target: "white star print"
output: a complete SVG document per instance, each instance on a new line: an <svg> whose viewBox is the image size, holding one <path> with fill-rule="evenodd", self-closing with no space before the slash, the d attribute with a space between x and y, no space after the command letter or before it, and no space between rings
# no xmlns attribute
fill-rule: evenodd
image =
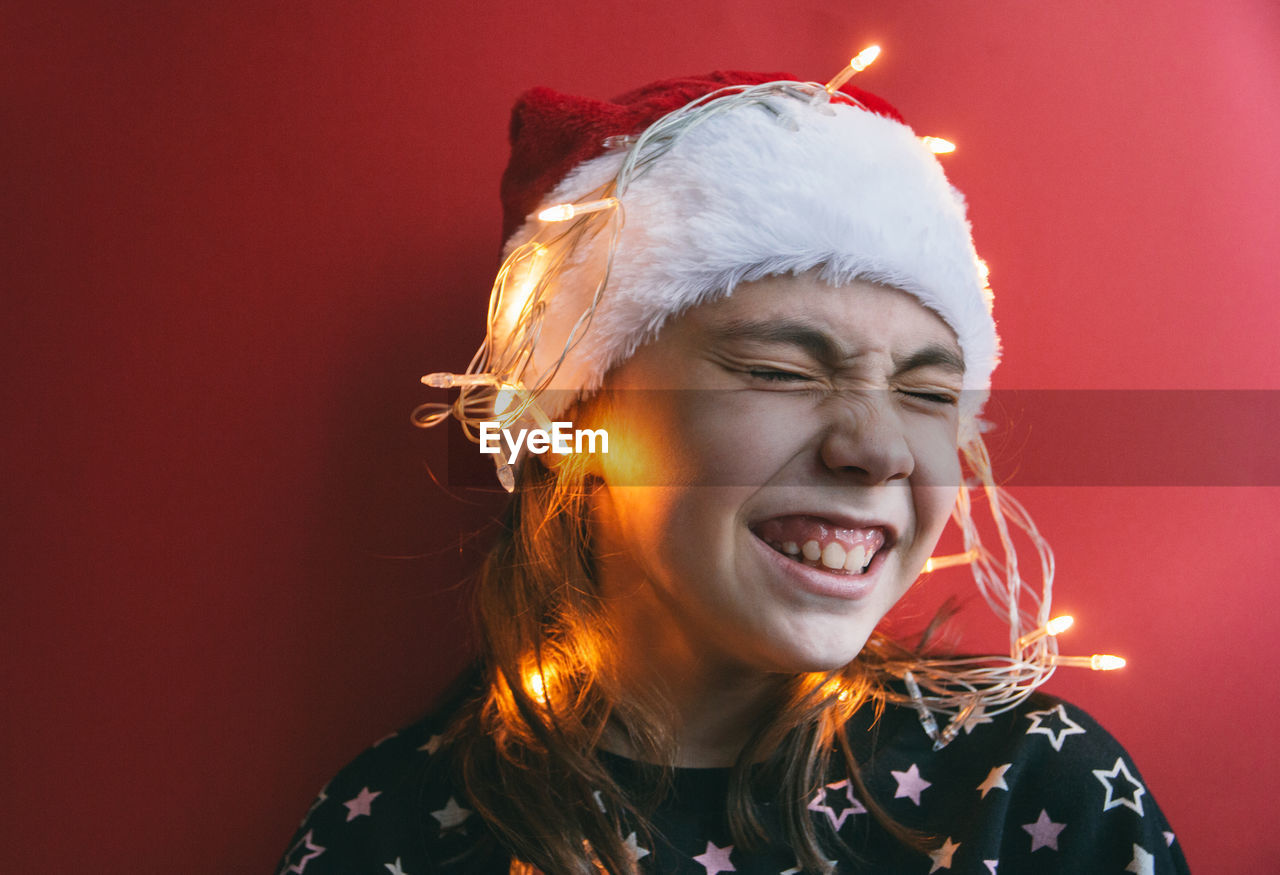
<svg viewBox="0 0 1280 875"><path fill-rule="evenodd" d="M371 802L380 795L381 791L371 792L369 787L364 786L355 798L343 803L348 809L346 821L350 822L359 816L371 816Z"/></svg>
<svg viewBox="0 0 1280 875"><path fill-rule="evenodd" d="M956 850L960 847L962 843L953 843L949 835L940 847L929 854L932 863L932 867L929 871L930 875L940 869L950 869L952 864L952 860Z"/></svg>
<svg viewBox="0 0 1280 875"><path fill-rule="evenodd" d="M1118 758L1112 770L1108 771L1099 769L1092 770L1093 775L1102 783L1106 790L1106 797L1102 808L1104 812L1124 805L1144 817L1142 798L1146 791L1142 784L1135 779L1128 769L1122 758ZM1111 780L1121 775L1131 786L1132 799L1127 794L1116 798Z"/></svg>
<svg viewBox="0 0 1280 875"><path fill-rule="evenodd" d="M1031 835L1031 853L1046 847L1058 851L1058 834L1067 827L1067 823L1054 823L1043 808L1035 823L1023 825L1022 828Z"/></svg>
<svg viewBox="0 0 1280 875"><path fill-rule="evenodd" d="M706 875L717 875L715 873L737 871L729 859L734 847L731 843L723 849L708 840L706 851L701 855L692 858L706 869Z"/></svg>
<svg viewBox="0 0 1280 875"><path fill-rule="evenodd" d="M401 858L397 857L393 864L384 864L384 867L393 875L409 875L402 868Z"/></svg>
<svg viewBox="0 0 1280 875"><path fill-rule="evenodd" d="M1007 763L992 768L986 778L977 788L981 793L981 798L985 798L988 792L995 789L1010 790L1004 777L1009 768L1011 768L1012 763Z"/></svg>
<svg viewBox="0 0 1280 875"><path fill-rule="evenodd" d="M906 772L891 771L892 775L899 784L893 798L901 798L906 797L911 799L915 805L919 806L921 802L920 796L923 791L931 786L931 782L923 779L920 774L917 766L914 762Z"/></svg>
<svg viewBox="0 0 1280 875"><path fill-rule="evenodd" d="M438 751L442 740L441 735L431 735L427 742L416 749L433 755Z"/></svg>
<svg viewBox="0 0 1280 875"><path fill-rule="evenodd" d="M305 850L309 852L295 863L287 865L281 873L304 873L307 863L324 852L325 848L313 843L313 831L309 830L289 851L286 855L286 860L299 850Z"/></svg>
<svg viewBox="0 0 1280 875"><path fill-rule="evenodd" d="M1138 845L1134 843L1133 848L1133 858L1124 870L1127 872L1135 873L1135 875L1154 875L1155 871L1154 856Z"/></svg>
<svg viewBox="0 0 1280 875"><path fill-rule="evenodd" d="M990 875L997 875L997 869L999 862L998 858L997 860L983 860L983 863L989 871Z"/></svg>
<svg viewBox="0 0 1280 875"><path fill-rule="evenodd" d="M1176 838L1175 833L1168 831L1164 831L1162 834L1166 842L1167 846L1171 847Z"/></svg>
<svg viewBox="0 0 1280 875"><path fill-rule="evenodd" d="M978 703L962 724L963 730L967 736L978 726L984 724L990 724L994 723L994 719L986 715L984 704Z"/></svg>
<svg viewBox="0 0 1280 875"><path fill-rule="evenodd" d="M1048 737L1051 744L1055 750L1060 752L1064 741L1067 736L1077 734L1085 734L1085 730L1067 716L1064 706L1060 703L1053 708L1042 711L1032 712L1026 715L1034 723L1025 734L1042 734ZM1066 727L1056 732L1051 728L1041 724L1043 719L1054 714Z"/></svg>
<svg viewBox="0 0 1280 875"><path fill-rule="evenodd" d="M807 805L807 809L811 811L825 813L830 820L834 829L838 831L848 817L854 814L867 813L866 809L853 793L850 780L846 779L836 783L829 784L819 791ZM827 791L836 791L845 790L845 797L848 802L848 807L842 807L838 815L833 807L826 803Z"/></svg>
<svg viewBox="0 0 1280 875"><path fill-rule="evenodd" d="M639 846L636 833L633 831L624 841L624 845L632 861L636 862L643 857L648 856L650 851Z"/></svg>
<svg viewBox="0 0 1280 875"><path fill-rule="evenodd" d="M459 826L471 815L470 811L458 805L454 798L450 797L443 809L432 812L432 816L440 823L442 832Z"/></svg>

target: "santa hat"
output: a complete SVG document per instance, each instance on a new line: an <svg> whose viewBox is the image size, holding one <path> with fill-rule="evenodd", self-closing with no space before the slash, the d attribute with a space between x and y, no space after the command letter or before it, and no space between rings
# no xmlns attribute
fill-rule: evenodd
<svg viewBox="0 0 1280 875"><path fill-rule="evenodd" d="M569 251L558 253L553 276L542 278L535 330L518 330L511 319L491 321L488 351L495 358L520 361L519 384L545 388L542 410L551 419L601 386L606 374L659 332L665 321L693 306L731 294L737 284L769 276L813 270L833 287L860 279L903 289L941 317L956 334L966 363L961 415L968 433L985 398L999 351L983 264L974 251L962 195L949 184L937 159L885 100L852 86L830 92L782 73L714 72L708 75L656 82L607 101L569 96L542 87L528 91L517 100L510 126L511 156L501 186L508 265L547 238L547 224L538 214L548 207L616 195L621 229L616 235L598 228L576 236Z"/></svg>

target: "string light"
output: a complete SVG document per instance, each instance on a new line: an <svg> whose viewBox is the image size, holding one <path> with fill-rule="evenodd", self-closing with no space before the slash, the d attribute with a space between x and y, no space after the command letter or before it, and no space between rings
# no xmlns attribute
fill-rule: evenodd
<svg viewBox="0 0 1280 875"><path fill-rule="evenodd" d="M853 76L863 71L875 61L881 51L879 45L872 45L858 53L840 73L825 85L825 91L829 94L833 94Z"/></svg>
<svg viewBox="0 0 1280 875"><path fill-rule="evenodd" d="M955 144L945 139L932 136L924 136L919 139L929 150L935 154L948 154L954 152L956 148Z"/></svg>
<svg viewBox="0 0 1280 875"><path fill-rule="evenodd" d="M879 56L879 46L865 48L825 87L813 82L772 82L754 86L729 86L703 96L656 121L638 135L607 138L605 148L627 149L616 177L577 203L553 205L537 215L547 226L506 258L492 289L487 334L464 374L434 373L421 378L428 387L460 389L455 402L421 404L413 413L414 424L429 428L451 416L459 420L467 437L478 443L477 424L500 415L506 428L525 417L549 424L537 400L586 331L607 285L623 222L623 206L628 185L677 143L684 134L708 119L748 105L764 106L788 129L798 127L793 113L781 109L782 101L799 100L823 113L835 99L860 106L854 98L835 91ZM1124 666L1124 659L1109 655L1059 657L1055 636L1065 630L1065 618L1049 618L1055 568L1053 553L1024 508L995 483L986 447L976 434L960 448L977 493L985 497L999 552L986 547L973 513L970 488L960 490L953 516L963 535L964 553L929 558L924 572L968 564L979 593L1010 630L1009 655L965 658L914 658L882 663L883 671L902 679L906 693L891 687L884 692L887 700L912 705L936 747L945 746L980 707L982 714L993 716L1018 706L1060 666L1110 670ZM607 230L602 239L605 256L594 293L553 359L540 359L534 380L525 375L541 333L547 294L562 267L572 262L579 245ZM554 678L543 671L526 671L521 681L532 697L545 704ZM499 453L494 459L500 484L509 492L515 490L515 458L504 460ZM1034 576L1020 559L1014 532L1033 546ZM935 153L955 149L948 141L930 137L921 139ZM985 282L990 272L980 258L976 265Z"/></svg>
<svg viewBox="0 0 1280 875"><path fill-rule="evenodd" d="M980 552L976 547L962 553L931 557L926 562L923 569L924 573L930 573L938 569L970 564L978 558Z"/></svg>
<svg viewBox="0 0 1280 875"><path fill-rule="evenodd" d="M995 483L986 446L978 435L961 447L962 456L987 502L989 517L999 541L1000 556L985 547L972 507L971 489L961 489L953 513L966 546L979 552L969 567L979 591L994 613L1006 621L1010 631L1010 655L949 658L921 658L885 663L884 670L902 679L906 694L889 687L885 694L887 700L913 706L937 750L951 741L974 708L981 706L983 715L994 716L1016 707L1060 667L1081 667L1099 670L1120 668L1125 661L1115 656L1058 657L1055 636L1040 635L1031 647L1020 647L1020 641L1050 627L1065 632L1066 619L1049 617L1055 566L1053 552L1023 506ZM1037 561L1038 587L1026 578L1030 570L1022 567L1013 529L1030 541ZM946 729L938 730L938 717L947 720Z"/></svg>
<svg viewBox="0 0 1280 875"><path fill-rule="evenodd" d="M828 697L834 696L839 702L847 702L850 698L850 693L844 682L839 678L832 678L823 685L820 692L823 696Z"/></svg>
<svg viewBox="0 0 1280 875"><path fill-rule="evenodd" d="M908 670L902 676L912 703L915 707L921 723L926 732L931 738L938 739L939 733L937 722L933 712L928 706L912 671Z"/></svg>
<svg viewBox="0 0 1280 875"><path fill-rule="evenodd" d="M498 391L494 404L494 416L500 418L504 412L506 412L515 396L515 387L509 386L505 386Z"/></svg>
<svg viewBox="0 0 1280 875"><path fill-rule="evenodd" d="M1062 615L1051 620L1043 626L1019 638L1017 644L1018 649L1025 649L1045 637L1056 637L1071 627L1074 622L1074 617L1067 615Z"/></svg>
<svg viewBox="0 0 1280 875"><path fill-rule="evenodd" d="M1087 668L1096 671L1108 671L1121 669L1126 666L1127 662L1124 658L1118 656L1106 654L1096 654L1089 656L1063 656L1054 654L1051 658L1055 666Z"/></svg>
<svg viewBox="0 0 1280 875"><path fill-rule="evenodd" d="M435 388L448 388L468 386L479 386L492 385L494 381L491 375L486 374L470 375L461 375L444 372L437 372L423 376L420 382Z"/></svg>
<svg viewBox="0 0 1280 875"><path fill-rule="evenodd" d="M529 696L544 706L548 705L560 674L555 661L551 658L538 662L530 660L522 672L521 681L525 691Z"/></svg>
<svg viewBox="0 0 1280 875"><path fill-rule="evenodd" d="M511 331L520 321L522 316L536 298L540 283L545 279L547 262L549 254L548 247L535 242L518 248L505 262L494 284L494 295L496 299L491 301L492 317L497 331Z"/></svg>
<svg viewBox="0 0 1280 875"><path fill-rule="evenodd" d="M547 705L547 696L545 680L542 674L536 671L530 671L525 674L523 681L526 691L543 705Z"/></svg>
<svg viewBox="0 0 1280 875"><path fill-rule="evenodd" d="M538 219L544 222L562 222L570 220L578 216L617 208L619 202L617 198L611 197L582 203L569 203L556 205L545 209L538 213Z"/></svg>

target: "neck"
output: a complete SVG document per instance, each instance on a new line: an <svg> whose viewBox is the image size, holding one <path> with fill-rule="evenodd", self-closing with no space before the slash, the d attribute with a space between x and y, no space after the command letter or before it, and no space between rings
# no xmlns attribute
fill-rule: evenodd
<svg viewBox="0 0 1280 875"><path fill-rule="evenodd" d="M660 600L646 595L652 591L647 583L628 584L629 594L608 599L616 633L615 643L620 684L623 690L652 690L664 707L676 747L675 765L685 767L731 767L767 713L785 677L706 652L705 643L694 640L666 610ZM633 759L638 753L620 730L605 737L605 748Z"/></svg>

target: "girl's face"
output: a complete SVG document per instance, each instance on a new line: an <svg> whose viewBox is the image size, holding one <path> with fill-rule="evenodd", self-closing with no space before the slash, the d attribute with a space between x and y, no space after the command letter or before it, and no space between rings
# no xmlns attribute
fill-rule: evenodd
<svg viewBox="0 0 1280 875"><path fill-rule="evenodd" d="M729 297L697 307L668 322L659 336L610 374L601 397L586 411L588 424L609 430L609 451L597 459L602 485L596 495L592 541L603 593L624 633L649 642L653 653L757 671L820 671L844 666L858 654L875 626L917 577L945 525L958 490L957 407L964 365L955 335L940 318L902 291L862 282L835 289L806 274L769 278L741 286Z"/></svg>

